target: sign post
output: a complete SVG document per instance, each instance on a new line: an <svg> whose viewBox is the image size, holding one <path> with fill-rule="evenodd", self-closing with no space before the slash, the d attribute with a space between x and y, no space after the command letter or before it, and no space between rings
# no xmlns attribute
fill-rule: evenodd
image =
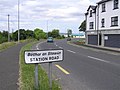
<svg viewBox="0 0 120 90"><path fill-rule="evenodd" d="M50 90L52 90L52 62L50 62L49 65L49 80Z"/></svg>
<svg viewBox="0 0 120 90"><path fill-rule="evenodd" d="M39 83L38 82L38 64L35 64L35 88L38 90Z"/></svg>
<svg viewBox="0 0 120 90"><path fill-rule="evenodd" d="M24 56L25 60L25 63L28 64L35 64L35 87L37 90L39 86L38 79L38 64L41 63L39 64L44 63L49 63L49 78L50 90L52 90L52 62L64 61L63 60L63 55L64 53L62 49L57 50L59 49L54 49L52 50L27 50L24 52L25 58Z"/></svg>

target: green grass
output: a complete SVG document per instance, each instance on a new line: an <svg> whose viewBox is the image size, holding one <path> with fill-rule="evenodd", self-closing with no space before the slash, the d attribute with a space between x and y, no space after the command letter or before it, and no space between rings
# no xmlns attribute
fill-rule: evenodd
<svg viewBox="0 0 120 90"><path fill-rule="evenodd" d="M72 41L69 43L73 43L79 45L84 45L85 43L85 38L80 38L80 39L76 41Z"/></svg>
<svg viewBox="0 0 120 90"><path fill-rule="evenodd" d="M0 51L2 51L10 47L15 45L17 43L15 42L7 42L0 44Z"/></svg>
<svg viewBox="0 0 120 90"><path fill-rule="evenodd" d="M32 45L36 43L37 42L32 42L28 44L23 47L20 52L20 75L19 82L20 86L19 89L22 90L35 90L34 84L35 86L34 79L34 73L35 65L33 64L25 64L24 59L24 51L26 50L30 50ZM39 90L49 90L49 85L48 76L44 70L42 69L40 65L38 65L39 80ZM61 90L61 89L56 81L53 81L53 83L52 90Z"/></svg>
<svg viewBox="0 0 120 90"><path fill-rule="evenodd" d="M17 42L13 41L11 42L5 42L1 44L0 45L0 51L2 51L8 48L17 44L19 43L16 41ZM33 41L35 39L28 39L24 40L20 40L20 43L29 42Z"/></svg>

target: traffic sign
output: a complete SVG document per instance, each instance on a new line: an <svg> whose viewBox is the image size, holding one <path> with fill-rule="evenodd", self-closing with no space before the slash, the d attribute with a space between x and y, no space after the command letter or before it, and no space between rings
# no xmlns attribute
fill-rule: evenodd
<svg viewBox="0 0 120 90"><path fill-rule="evenodd" d="M55 62L64 60L63 59L63 53L64 53L62 49L58 50L54 49L55 50L27 50L24 52L25 58L25 63L27 64L31 64L44 63Z"/></svg>

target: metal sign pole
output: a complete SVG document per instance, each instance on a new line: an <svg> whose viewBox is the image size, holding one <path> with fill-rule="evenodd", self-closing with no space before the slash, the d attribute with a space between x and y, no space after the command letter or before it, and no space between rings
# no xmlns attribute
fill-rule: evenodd
<svg viewBox="0 0 120 90"><path fill-rule="evenodd" d="M52 62L50 62L49 65L49 80L50 90L52 90Z"/></svg>
<svg viewBox="0 0 120 90"><path fill-rule="evenodd" d="M35 64L35 88L38 90L38 64Z"/></svg>

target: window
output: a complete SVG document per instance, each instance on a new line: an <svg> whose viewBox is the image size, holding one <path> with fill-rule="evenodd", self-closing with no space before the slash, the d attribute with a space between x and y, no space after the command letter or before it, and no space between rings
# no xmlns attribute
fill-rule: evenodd
<svg viewBox="0 0 120 90"><path fill-rule="evenodd" d="M90 22L90 24L89 29L93 29L94 22Z"/></svg>
<svg viewBox="0 0 120 90"><path fill-rule="evenodd" d="M90 10L90 17L92 17L92 10Z"/></svg>
<svg viewBox="0 0 120 90"><path fill-rule="evenodd" d="M101 21L101 27L105 27L105 20L104 17Z"/></svg>
<svg viewBox="0 0 120 90"><path fill-rule="evenodd" d="M116 17L111 17L111 26L118 26L118 16L114 16Z"/></svg>
<svg viewBox="0 0 120 90"><path fill-rule="evenodd" d="M105 3L103 3L102 6L102 12L105 12Z"/></svg>
<svg viewBox="0 0 120 90"><path fill-rule="evenodd" d="M118 9L118 0L114 0L114 9Z"/></svg>

